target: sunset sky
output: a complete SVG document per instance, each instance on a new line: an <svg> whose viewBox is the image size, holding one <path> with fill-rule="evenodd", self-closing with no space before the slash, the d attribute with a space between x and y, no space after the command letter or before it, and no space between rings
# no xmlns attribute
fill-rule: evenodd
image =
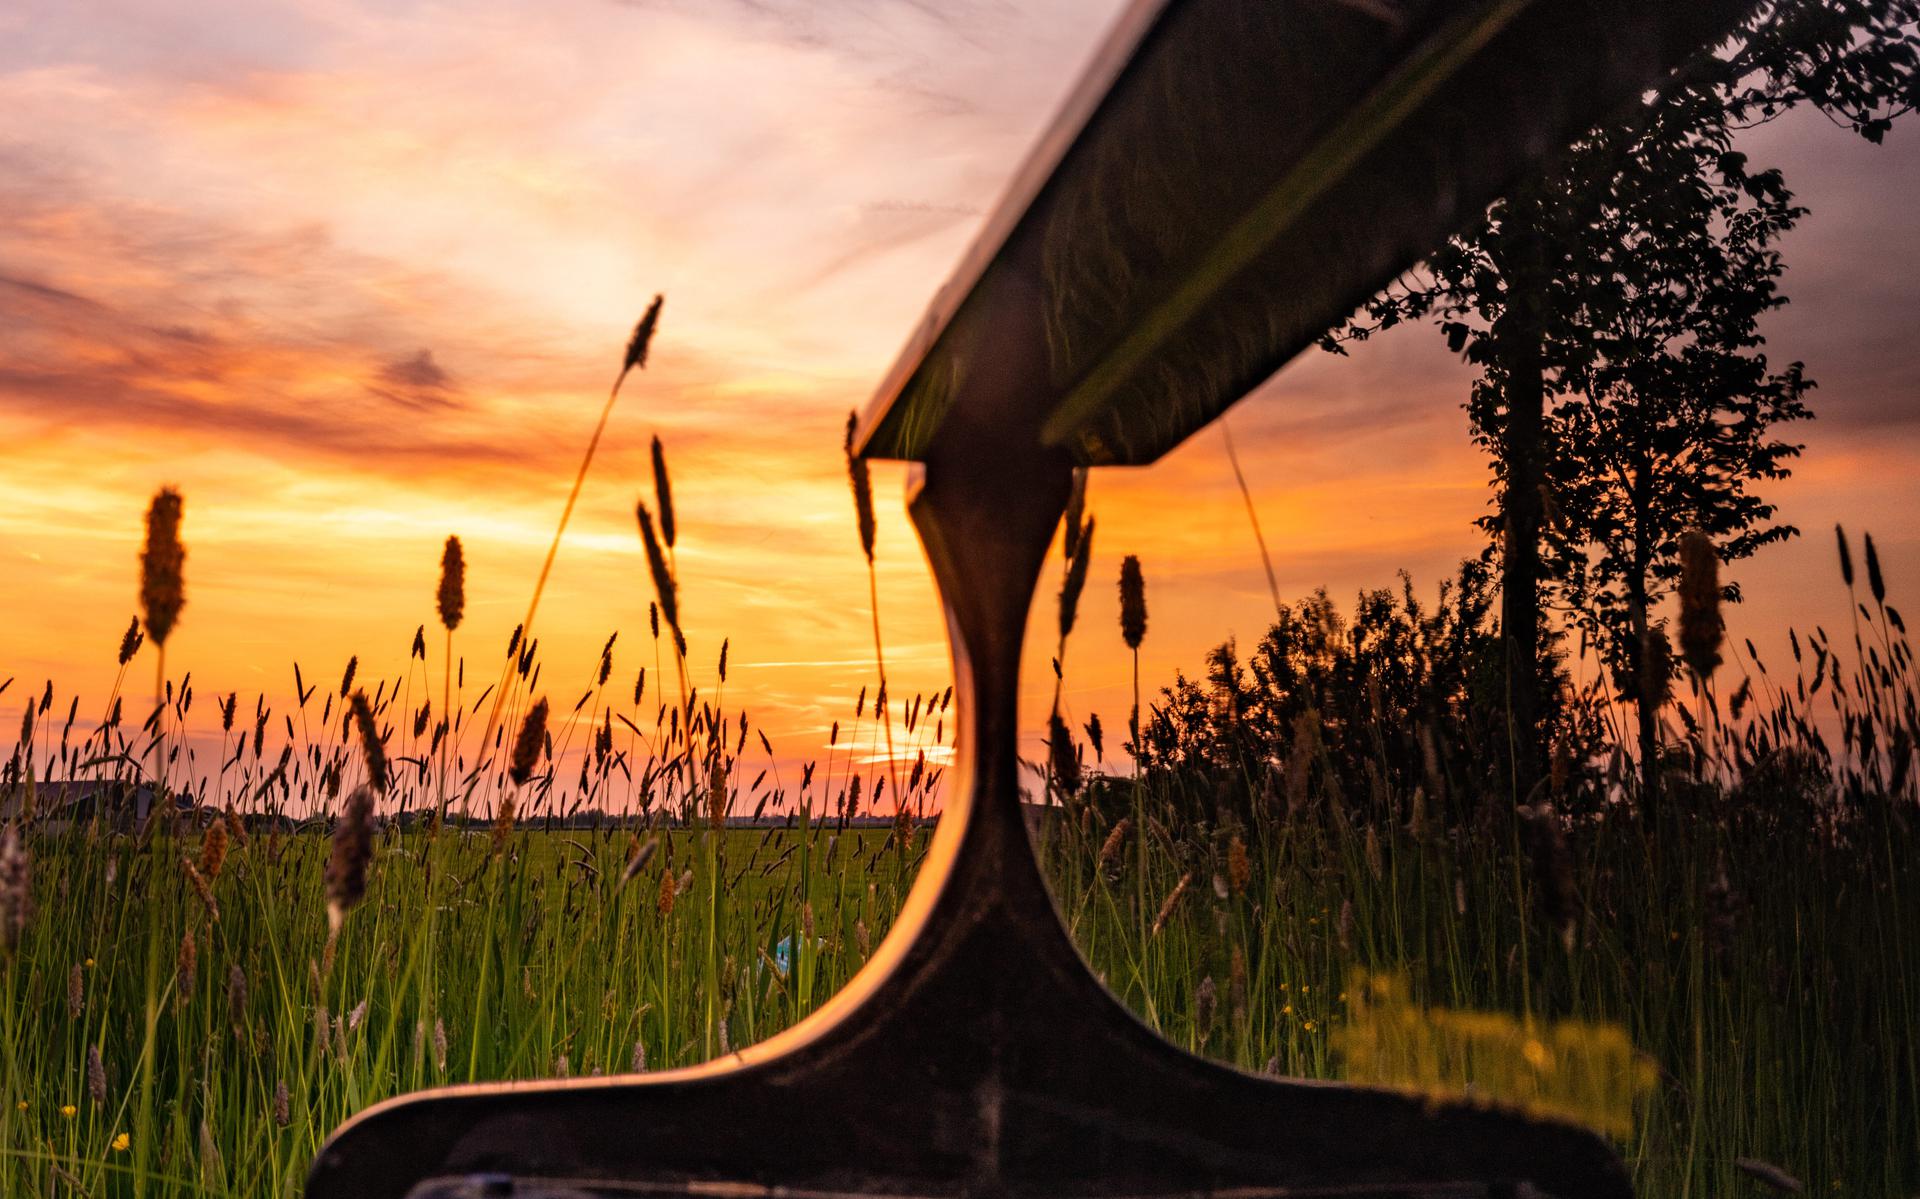
<svg viewBox="0 0 1920 1199"><path fill-rule="evenodd" d="M839 440L1114 15L1117 0L969 0L356 3L346 0L206 0L190 5L22 0L0 8L0 672L0 747L44 683L103 702L135 597L142 512L162 483L185 492L188 605L168 652L175 673L193 671L207 721L214 691L286 704L295 659L324 684L356 653L368 678L400 675L416 625L431 624L441 541L456 532L467 544L470 604L457 646L491 670L518 619L631 324L656 291L667 299L652 359L618 407L557 564L538 628L556 705L570 707L617 628L616 679L654 661L645 628L650 587L632 516L654 433L664 438L675 476L683 595L695 677L709 683L722 636L731 637L730 691L789 759L815 756L872 671L865 582ZM1911 197L1920 191L1920 117L1877 148L1803 113L1746 138L1755 162L1778 164L1811 214L1787 243L1789 308L1767 324L1774 358L1803 360L1819 384L1796 478L1770 492L1807 537L1732 569L1750 595L1731 627L1783 658L1787 622L1845 621L1830 527L1875 532L1897 603L1920 594L1920 288ZM1410 570L1424 594L1478 545L1487 475L1460 408L1469 374L1424 327L1368 344L1352 358L1304 357L1230 417L1287 600L1324 584L1342 599ZM1124 553L1144 559L1151 616L1141 672L1157 686L1229 635L1251 644L1272 615L1265 580L1217 430L1206 430L1154 468L1095 474L1096 561L1067 667L1071 709L1125 726L1127 676L1113 583ZM946 648L923 558L901 511L901 466L876 465L882 617L897 695L947 684ZM1027 679L1036 738L1050 692L1050 637L1035 636Z"/></svg>

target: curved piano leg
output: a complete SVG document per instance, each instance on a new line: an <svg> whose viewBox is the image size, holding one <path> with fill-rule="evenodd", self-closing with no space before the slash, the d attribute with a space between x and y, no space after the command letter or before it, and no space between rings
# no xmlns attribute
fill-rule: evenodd
<svg viewBox="0 0 1920 1199"><path fill-rule="evenodd" d="M910 504L947 608L956 682L958 760L945 813L903 913L869 965L830 1004L786 1033L701 1067L633 1077L454 1087L379 1104L342 1127L317 1156L308 1199L700 1191L711 1194L1068 1195L1450 1195L1547 1193L1569 1199L1613 1199L1631 1194L1619 1161L1602 1140L1580 1129L1508 1113L1353 1087L1256 1077L1196 1058L1163 1042L1112 998L1086 968L1058 919L1021 818L1016 738L1019 654L1030 600L1069 485L1065 460L1036 450L1030 459L946 457L926 465Z"/></svg>

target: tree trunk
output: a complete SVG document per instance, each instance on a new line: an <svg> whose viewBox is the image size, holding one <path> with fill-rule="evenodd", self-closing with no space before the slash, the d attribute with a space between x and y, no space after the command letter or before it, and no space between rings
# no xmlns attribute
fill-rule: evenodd
<svg viewBox="0 0 1920 1199"><path fill-rule="evenodd" d="M1505 376L1507 417L1501 442L1506 484L1502 497L1503 537L1502 624L1508 706L1509 755L1515 800L1526 803L1542 773L1538 684L1541 631L1539 589L1542 572L1540 542L1543 508L1545 416L1544 309L1548 278L1541 209L1536 199L1523 192L1509 201L1507 220L1511 229L1511 257L1507 265L1508 300L1499 322L1497 343Z"/></svg>
<svg viewBox="0 0 1920 1199"><path fill-rule="evenodd" d="M1643 818L1650 826L1658 808L1660 743L1658 720L1666 679L1653 680L1649 662L1650 627L1647 581L1650 566L1649 535L1642 496L1636 494L1633 563L1626 580L1628 614L1631 638L1630 655L1637 692L1637 726L1640 766L1640 805ZM1644 493L1647 475L1644 468L1635 478L1636 493Z"/></svg>

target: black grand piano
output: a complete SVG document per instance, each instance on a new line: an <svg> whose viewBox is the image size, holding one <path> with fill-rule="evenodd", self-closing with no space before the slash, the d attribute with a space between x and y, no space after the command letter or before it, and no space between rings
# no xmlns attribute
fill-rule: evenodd
<svg viewBox="0 0 1920 1199"><path fill-rule="evenodd" d="M1744 15L1744 0L1138 0L1126 11L951 280L940 290L858 426L859 453L915 462L909 504L948 612L959 718L959 761L927 861L890 935L843 993L792 1030L699 1067L631 1077L441 1088L374 1106L335 1132L312 1166L308 1199L701 1195L730 1199L833 1196L1524 1196L1607 1199L1632 1193L1620 1159L1595 1133L1511 1111L1348 1086L1252 1076L1175 1050L1136 1020L1090 975L1059 922L1020 817L1015 708L1021 637L1035 582L1077 466L1149 463L1213 419L1588 127L1626 115Z"/></svg>

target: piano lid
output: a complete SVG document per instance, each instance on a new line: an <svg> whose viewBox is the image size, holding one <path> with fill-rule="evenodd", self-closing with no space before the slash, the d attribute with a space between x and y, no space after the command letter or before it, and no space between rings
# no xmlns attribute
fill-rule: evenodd
<svg viewBox="0 0 1920 1199"><path fill-rule="evenodd" d="M1103 46L897 359L862 418L855 442L866 456L924 460L963 440L976 449L1061 447L1082 465L1153 462L1249 392L1385 285L1476 218L1512 182L1608 115L1636 103L1691 54L1723 37L1750 3L1738 0L1135 0Z"/></svg>

